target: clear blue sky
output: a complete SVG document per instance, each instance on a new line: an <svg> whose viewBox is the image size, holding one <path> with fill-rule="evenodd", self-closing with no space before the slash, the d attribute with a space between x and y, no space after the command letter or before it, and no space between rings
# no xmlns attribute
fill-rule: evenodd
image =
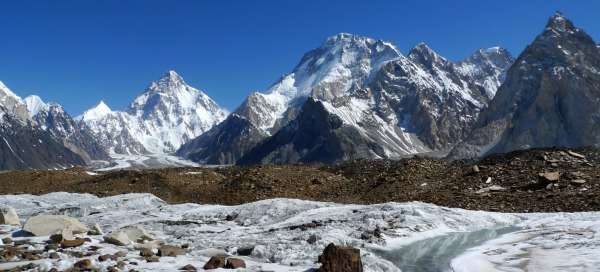
<svg viewBox="0 0 600 272"><path fill-rule="evenodd" d="M405 53L417 43L423 41L449 59L461 60L478 48L500 45L517 55L543 28L549 16L559 10L594 37L600 40L600 0L528 0L496 1L474 0L454 1L438 0L402 1L362 0L256 1L202 0L196 1L118 0L20 1L0 1L0 79L21 96L36 94L47 100L58 101L74 116L103 99L114 109L122 109L153 80L169 69L177 70L191 85L203 90L228 109L234 109L251 90L264 90L282 75L291 71L305 52L318 46L326 37L341 32L348 32L391 41Z"/></svg>

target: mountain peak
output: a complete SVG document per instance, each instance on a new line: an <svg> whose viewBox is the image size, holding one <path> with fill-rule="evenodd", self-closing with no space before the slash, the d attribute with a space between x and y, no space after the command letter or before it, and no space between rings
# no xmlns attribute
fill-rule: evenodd
<svg viewBox="0 0 600 272"><path fill-rule="evenodd" d="M176 72L173 70L169 70L161 76L159 80L152 82L149 88L150 90L165 91L177 86L186 84L182 77Z"/></svg>
<svg viewBox="0 0 600 272"><path fill-rule="evenodd" d="M48 108L49 105L44 102L39 96L35 95L30 95L25 98L24 101L31 116L35 116L36 115L41 111Z"/></svg>
<svg viewBox="0 0 600 272"><path fill-rule="evenodd" d="M574 31L576 29L572 22L565 17L561 12L557 11L549 20L546 26L546 29L555 31L560 32Z"/></svg>
<svg viewBox="0 0 600 272"><path fill-rule="evenodd" d="M105 103L102 99L96 106L86 111L79 117L76 119L81 119L84 121L95 120L100 119L105 116L111 113L112 111Z"/></svg>
<svg viewBox="0 0 600 272"><path fill-rule="evenodd" d="M1 81L0 82L0 97L9 96L14 98L18 100L20 100L20 98L14 93Z"/></svg>
<svg viewBox="0 0 600 272"><path fill-rule="evenodd" d="M434 63L442 62L446 62L447 60L432 49L431 49L426 43L422 42L418 44L410 51L407 57L414 61L423 64L430 65Z"/></svg>

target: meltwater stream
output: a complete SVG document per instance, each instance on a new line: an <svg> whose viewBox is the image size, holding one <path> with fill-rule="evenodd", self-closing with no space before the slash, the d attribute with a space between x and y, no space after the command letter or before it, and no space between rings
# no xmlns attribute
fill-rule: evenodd
<svg viewBox="0 0 600 272"><path fill-rule="evenodd" d="M453 259L466 251L467 249L478 246L489 240L494 239L504 234L520 230L516 227L503 227L505 228L486 229L470 232L461 232L451 233L418 241L396 249L384 250L375 251L377 254L393 263L404 272L443 272L452 271L450 264Z"/></svg>

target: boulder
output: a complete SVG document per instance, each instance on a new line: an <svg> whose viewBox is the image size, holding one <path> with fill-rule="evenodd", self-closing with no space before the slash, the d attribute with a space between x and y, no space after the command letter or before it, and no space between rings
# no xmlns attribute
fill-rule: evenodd
<svg viewBox="0 0 600 272"><path fill-rule="evenodd" d="M153 251L150 249L141 249L140 252L140 256L145 257L150 257L155 255Z"/></svg>
<svg viewBox="0 0 600 272"><path fill-rule="evenodd" d="M104 240L109 243L122 246L130 244L136 242L151 241L155 238L151 235L144 229L140 226L129 226L116 231L115 231L104 237Z"/></svg>
<svg viewBox="0 0 600 272"><path fill-rule="evenodd" d="M185 255L186 253L186 251L180 247L167 245L162 245L164 246L160 246L158 250L158 256L164 257L165 256L170 256L172 257L180 255Z"/></svg>
<svg viewBox="0 0 600 272"><path fill-rule="evenodd" d="M96 223L97 224L94 224L88 232L88 235L102 235L104 234L100 226Z"/></svg>
<svg viewBox="0 0 600 272"><path fill-rule="evenodd" d="M82 245L86 242L85 241L84 239L76 239L72 240L64 240L60 243L62 248L68 248L77 247Z"/></svg>
<svg viewBox="0 0 600 272"><path fill-rule="evenodd" d="M76 219L74 218L62 215L37 215L29 218L24 225L23 230L36 236L47 236L58 233L63 233L64 230L69 230L72 234L87 233L88 228Z"/></svg>
<svg viewBox="0 0 600 272"><path fill-rule="evenodd" d="M316 271L321 272L363 272L363 266L360 255L360 250L352 247L337 246L332 243L331 242L324 250L323 254L319 256L318 261L323 265Z"/></svg>
<svg viewBox="0 0 600 272"><path fill-rule="evenodd" d="M226 260L227 256L222 255L218 255L210 258L208 262L203 266L203 269L207 270L209 269L213 269L224 268L226 264Z"/></svg>
<svg viewBox="0 0 600 272"><path fill-rule="evenodd" d="M20 221L15 209L9 206L1 206L0 209L0 225L14 225L21 226Z"/></svg>
<svg viewBox="0 0 600 272"><path fill-rule="evenodd" d="M571 180L570 182L575 185L582 185L586 183L586 180L582 179L574 179L576 180Z"/></svg>
<svg viewBox="0 0 600 272"><path fill-rule="evenodd" d="M187 265L186 265L179 269L179 270L186 271L197 271L196 267L192 266L194 265L189 264Z"/></svg>
<svg viewBox="0 0 600 272"><path fill-rule="evenodd" d="M233 269L246 268L246 265L244 260L236 258L228 258L226 261L225 269Z"/></svg>
<svg viewBox="0 0 600 272"><path fill-rule="evenodd" d="M570 150L568 150L567 153L573 157L581 159L585 159L586 157L583 155L579 153L574 152Z"/></svg>
<svg viewBox="0 0 600 272"><path fill-rule="evenodd" d="M241 247L237 249L237 254L241 256L250 256L252 253L254 249L254 246L248 246L246 247Z"/></svg>
<svg viewBox="0 0 600 272"><path fill-rule="evenodd" d="M87 271L92 269L93 267L92 261L88 259L84 259L77 262L73 265L73 268L77 271Z"/></svg>
<svg viewBox="0 0 600 272"><path fill-rule="evenodd" d="M556 172L549 172L539 173L539 176L543 181L552 183L554 182L558 182L560 178L560 174L557 170Z"/></svg>

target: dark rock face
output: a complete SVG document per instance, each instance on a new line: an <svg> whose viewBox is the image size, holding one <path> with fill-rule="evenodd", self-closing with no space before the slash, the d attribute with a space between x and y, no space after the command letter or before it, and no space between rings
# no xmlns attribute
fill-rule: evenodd
<svg viewBox="0 0 600 272"><path fill-rule="evenodd" d="M316 271L321 272L363 272L363 267L360 255L360 250L352 247L347 247L337 246L332 243L331 242L324 250L323 254L319 256L318 262L323 265Z"/></svg>
<svg viewBox="0 0 600 272"><path fill-rule="evenodd" d="M204 270L213 269L224 268L226 264L226 261L227 257L225 256L214 256L209 259L209 260L203 267Z"/></svg>
<svg viewBox="0 0 600 272"><path fill-rule="evenodd" d="M39 112L34 116L32 118L38 125L44 128L59 142L61 142L70 150L79 155L86 161L95 160L107 160L109 157L107 152L94 137L89 129L84 125L82 126L76 123L70 115L66 113L62 106L52 103L47 106L48 108Z"/></svg>
<svg viewBox="0 0 600 272"><path fill-rule="evenodd" d="M451 152L450 156L454 158L474 157L488 154L529 148L558 146L569 147L596 146L600 144L600 53L595 42L583 31L575 27L568 19L557 13L549 21L544 31L528 46L508 72L507 78L490 104L489 108L481 114L473 130L468 138Z"/></svg>
<svg viewBox="0 0 600 272"><path fill-rule="evenodd" d="M26 124L14 118L8 113L0 117L0 135L2 139L0 142L0 169L6 170L21 169L50 169L68 167L79 165L85 165L85 161L81 157L65 147L62 143L57 142L51 134L30 124ZM0 108L0 112L4 110Z"/></svg>
<svg viewBox="0 0 600 272"><path fill-rule="evenodd" d="M242 165L268 163L280 164L304 162L318 162L331 163L343 160L367 156L369 152L375 150L383 154L383 149L376 144L365 139L355 128L345 125L340 118L328 112L321 102L309 98L304 105L300 114L296 119L281 129L277 133L254 148L237 162Z"/></svg>
<svg viewBox="0 0 600 272"><path fill-rule="evenodd" d="M178 155L188 158L194 161L206 164L233 164L255 146L267 137L266 133L256 127L245 118L235 114L231 114L226 120L221 123L197 138L183 145L177 152Z"/></svg>

